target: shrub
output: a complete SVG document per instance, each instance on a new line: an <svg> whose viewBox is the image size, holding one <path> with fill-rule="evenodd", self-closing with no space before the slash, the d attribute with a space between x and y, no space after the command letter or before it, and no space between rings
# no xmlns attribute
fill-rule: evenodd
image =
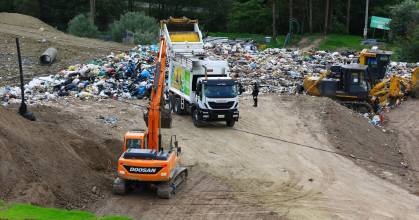
<svg viewBox="0 0 419 220"><path fill-rule="evenodd" d="M121 16L119 20L114 21L110 26L110 33L114 41L121 42L125 32L129 31L134 33L134 42L138 44L150 44L158 42L158 37L159 27L157 21L153 18L148 16L141 12L127 12Z"/></svg>
<svg viewBox="0 0 419 220"><path fill-rule="evenodd" d="M88 17L83 14L79 14L71 20L68 24L68 32L76 36L93 38L98 36L98 29L95 25L91 24Z"/></svg>

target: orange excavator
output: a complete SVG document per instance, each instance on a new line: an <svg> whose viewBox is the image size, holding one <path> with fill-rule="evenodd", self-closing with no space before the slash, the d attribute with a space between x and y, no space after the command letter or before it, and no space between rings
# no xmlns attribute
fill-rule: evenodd
<svg viewBox="0 0 419 220"><path fill-rule="evenodd" d="M139 131L130 131L126 133L124 139L123 152L118 161L117 176L113 184L113 193L121 195L127 193L128 191L146 186L157 190L158 197L168 199L175 193L178 186L186 180L189 171L184 167L179 166L178 162L181 151L175 136L173 135L170 140L170 144L164 149L162 146L161 128L169 128L171 125L171 117L166 116L171 114L164 109L163 92L165 84L166 58L166 41L164 37L160 38L160 46L156 62L156 69L154 75L154 82L152 87L151 98L147 113L144 118L149 129L145 132Z"/></svg>

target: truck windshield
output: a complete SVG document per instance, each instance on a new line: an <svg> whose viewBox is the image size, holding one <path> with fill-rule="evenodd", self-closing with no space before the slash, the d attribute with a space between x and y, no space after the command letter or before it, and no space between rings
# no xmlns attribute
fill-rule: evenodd
<svg viewBox="0 0 419 220"><path fill-rule="evenodd" d="M204 92L206 97L211 98L233 98L237 96L237 90L236 85L205 85L204 88Z"/></svg>
<svg viewBox="0 0 419 220"><path fill-rule="evenodd" d="M140 149L141 147L141 140L139 139L127 139L126 142L126 146L128 149L131 148Z"/></svg>

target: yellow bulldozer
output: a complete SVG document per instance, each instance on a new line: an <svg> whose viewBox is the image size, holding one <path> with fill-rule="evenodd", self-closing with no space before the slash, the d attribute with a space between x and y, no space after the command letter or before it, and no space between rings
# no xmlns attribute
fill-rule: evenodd
<svg viewBox="0 0 419 220"><path fill-rule="evenodd" d="M349 65L337 66L332 66L329 70L322 73L318 76L307 76L304 80L303 86L306 94L317 96L323 96L332 98L338 101L343 105L362 113L377 111L379 105L383 106L394 103L394 101L409 94L411 94L414 98L419 92L419 67L414 70L410 77L403 77L398 75L394 75L388 78L380 80L376 84L372 84L371 75L368 66L360 64L347 64Z"/></svg>

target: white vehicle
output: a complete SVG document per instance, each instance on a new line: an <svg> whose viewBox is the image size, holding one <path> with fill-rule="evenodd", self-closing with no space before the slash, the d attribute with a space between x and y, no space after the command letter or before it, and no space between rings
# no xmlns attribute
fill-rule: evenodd
<svg viewBox="0 0 419 220"><path fill-rule="evenodd" d="M169 98L173 111L178 114L191 114L195 126L201 126L203 121L225 121L228 126L232 127L239 118L238 103L238 84L236 80L229 77L229 73L228 62L221 60L212 60L204 56L202 36L196 20L191 20L186 18L176 19L171 18L162 22L161 33L167 38L169 67L168 82Z"/></svg>

